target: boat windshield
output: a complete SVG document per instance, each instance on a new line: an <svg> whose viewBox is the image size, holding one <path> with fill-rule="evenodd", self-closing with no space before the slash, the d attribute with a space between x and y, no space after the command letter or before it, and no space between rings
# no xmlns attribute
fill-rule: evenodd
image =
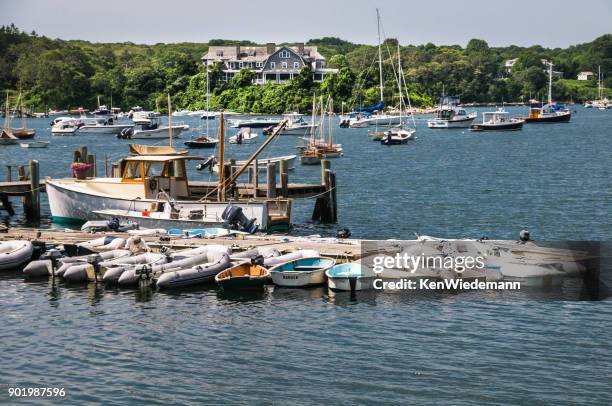
<svg viewBox="0 0 612 406"><path fill-rule="evenodd" d="M146 162L144 166L145 166L145 177L154 177L161 176L163 172L163 163L161 162Z"/></svg>
<svg viewBox="0 0 612 406"><path fill-rule="evenodd" d="M128 162L124 171L123 180L126 181L140 181L142 178L142 162L132 161L133 162Z"/></svg>

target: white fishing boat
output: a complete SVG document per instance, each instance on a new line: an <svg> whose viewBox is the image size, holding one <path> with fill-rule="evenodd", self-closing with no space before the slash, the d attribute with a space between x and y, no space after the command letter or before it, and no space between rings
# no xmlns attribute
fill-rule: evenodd
<svg viewBox="0 0 612 406"><path fill-rule="evenodd" d="M170 213L169 218L176 221L171 228L180 228L176 225L185 219L196 220L206 226L212 226L209 220L214 219L220 225L225 210L229 207L230 203L213 201L204 201L192 196L188 181L186 162L205 159L200 157L181 155L139 155L125 158L121 177L95 178L80 180L74 178L60 179L50 179L45 182L52 218L58 222L92 220L109 218L95 212L101 210L118 210L124 213L124 218L132 218L133 212L150 212L150 218L143 218L142 221L155 221L158 215L160 223L164 218L160 213ZM254 201L231 203L235 207L242 210L242 214L260 229L264 230L274 225L285 226L290 224L291 199L261 199ZM194 228L192 222L185 228Z"/></svg>
<svg viewBox="0 0 612 406"><path fill-rule="evenodd" d="M303 114L295 113L289 113L282 116L287 120L287 124L280 133L280 135L294 135L305 136L309 134L312 130L317 128L318 124L314 123L310 123L304 120ZM266 132L270 134L278 127L275 127Z"/></svg>
<svg viewBox="0 0 612 406"><path fill-rule="evenodd" d="M181 117L186 116L191 112L188 110L183 109L183 110L178 111L174 111L172 114L173 117Z"/></svg>
<svg viewBox="0 0 612 406"><path fill-rule="evenodd" d="M19 143L22 148L47 148L50 143L50 141L35 140L33 141Z"/></svg>
<svg viewBox="0 0 612 406"><path fill-rule="evenodd" d="M124 130L133 128L133 124L115 124L112 118L95 118L91 119L86 119L82 120L83 125L78 129L79 133L92 134L107 134L118 135Z"/></svg>
<svg viewBox="0 0 612 406"><path fill-rule="evenodd" d="M498 110L491 112L484 112L482 115L483 119L482 123L473 124L469 127L471 131L514 131L521 130L525 121L524 119L510 117L510 114L502 108L498 108Z"/></svg>
<svg viewBox="0 0 612 406"><path fill-rule="evenodd" d="M258 134L250 131L252 130L248 127L241 127L237 134L229 138L229 144L248 144L255 143L258 137Z"/></svg>
<svg viewBox="0 0 612 406"><path fill-rule="evenodd" d="M133 129L130 128L122 130L119 136L120 138L131 139L167 139L171 137L178 138L182 132L188 130L189 126L183 122L173 122L170 124L163 124L161 117L149 117L148 122L138 121Z"/></svg>
<svg viewBox="0 0 612 406"><path fill-rule="evenodd" d="M236 120L229 120L228 123L230 127L237 128L247 127L254 128L265 128L273 126L277 126L280 122L282 120L278 118L262 117L257 117L253 118Z"/></svg>
<svg viewBox="0 0 612 406"><path fill-rule="evenodd" d="M71 118L65 118L67 119L62 119L58 121L54 120L54 124L51 129L52 135L74 135L82 124L80 120L75 119Z"/></svg>
<svg viewBox="0 0 612 406"><path fill-rule="evenodd" d="M477 112L472 112L468 113L465 109L459 106L460 102L459 97L451 96L445 96L440 99L440 105L439 109L436 113L436 117L427 120L428 128L436 129L468 128L477 116Z"/></svg>
<svg viewBox="0 0 612 406"><path fill-rule="evenodd" d="M276 163L279 170L280 170L280 161L286 161L287 163L288 170L295 170L295 162L298 155L287 155L285 156L274 157L266 158L262 158L257 160L257 165L258 171L266 171L268 163ZM233 168L238 168L245 164L248 161L236 161ZM213 172L218 173L219 169L218 163L213 166Z"/></svg>

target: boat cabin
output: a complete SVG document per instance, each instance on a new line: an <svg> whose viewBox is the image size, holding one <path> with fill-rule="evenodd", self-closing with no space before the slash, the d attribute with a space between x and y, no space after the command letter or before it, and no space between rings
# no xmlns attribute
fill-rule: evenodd
<svg viewBox="0 0 612 406"><path fill-rule="evenodd" d="M509 122L511 121L510 114L509 112L501 110L497 110L499 111L491 112L484 112L483 115L483 123L500 123Z"/></svg>
<svg viewBox="0 0 612 406"><path fill-rule="evenodd" d="M187 174L186 161L191 160L203 160L204 158L192 156L178 155L154 155L149 156L132 156L123 160L121 176L121 184L142 184L142 198L153 199L162 191L166 192L171 197L184 200L188 199L190 195Z"/></svg>
<svg viewBox="0 0 612 406"><path fill-rule="evenodd" d="M455 118L460 119L468 116L468 114L466 110L461 108L444 108L439 111L437 119L441 119L446 120L451 120Z"/></svg>

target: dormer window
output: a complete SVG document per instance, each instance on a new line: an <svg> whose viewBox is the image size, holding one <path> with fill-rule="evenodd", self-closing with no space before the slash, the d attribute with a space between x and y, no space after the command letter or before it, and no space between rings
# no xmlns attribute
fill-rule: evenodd
<svg viewBox="0 0 612 406"><path fill-rule="evenodd" d="M222 57L223 55L223 51L221 50L217 50L216 55L217 56Z"/></svg>
<svg viewBox="0 0 612 406"><path fill-rule="evenodd" d="M284 50L279 53L279 57L282 58L290 58L290 54L289 51Z"/></svg>

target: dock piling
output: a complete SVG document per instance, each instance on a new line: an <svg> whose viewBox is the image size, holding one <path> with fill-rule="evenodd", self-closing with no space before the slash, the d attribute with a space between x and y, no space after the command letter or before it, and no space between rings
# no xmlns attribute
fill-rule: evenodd
<svg viewBox="0 0 612 406"><path fill-rule="evenodd" d="M267 166L267 198L276 198L276 162L269 162Z"/></svg>
<svg viewBox="0 0 612 406"><path fill-rule="evenodd" d="M280 170L281 192L281 196L283 197L287 197L288 195L288 162L285 160L281 160L280 163Z"/></svg>
<svg viewBox="0 0 612 406"><path fill-rule="evenodd" d="M336 181L336 174L330 170L331 164L329 160L321 160L321 172L322 184L324 187L324 193L316 199L315 206L313 211L312 220L324 223L335 223L337 219Z"/></svg>
<svg viewBox="0 0 612 406"><path fill-rule="evenodd" d="M36 160L30 160L29 163L30 192L24 196L24 212L27 219L36 219L40 218L40 193L39 170L39 162Z"/></svg>

